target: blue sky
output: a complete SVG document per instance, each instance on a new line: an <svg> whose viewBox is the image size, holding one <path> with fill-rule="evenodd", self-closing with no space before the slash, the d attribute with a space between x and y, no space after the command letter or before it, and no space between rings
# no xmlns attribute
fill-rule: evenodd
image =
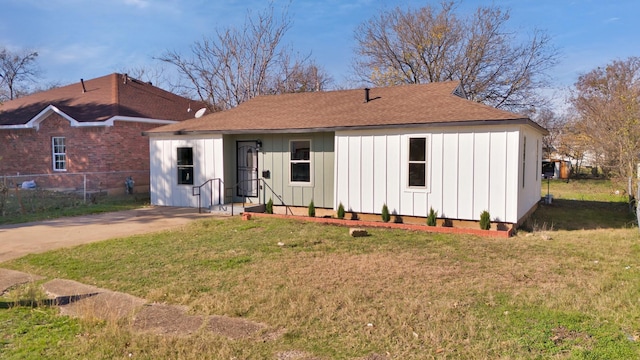
<svg viewBox="0 0 640 360"><path fill-rule="evenodd" d="M28 48L40 52L38 63L42 71L42 83L67 84L139 66L154 66L153 58L170 49L186 55L192 43L212 34L219 28L243 24L248 7L260 12L266 5L266 1L248 0L0 0L0 45L15 51ZM545 30L553 39L553 43L561 53L560 62L551 73L555 88L565 88L573 84L580 74L617 59L640 55L640 21L635 20L640 13L640 0L497 0L492 2L511 11L510 29L526 37L535 28ZM437 5L440 1L394 0L327 0L323 1L303 0L291 0L289 11L293 24L284 41L301 54L310 54L332 76L338 85L345 83L353 53L355 28L378 12L396 7L418 7L428 3ZM460 6L460 12L470 11L479 5L491 4L492 1L465 0ZM290 2L275 0L275 6L279 7Z"/></svg>

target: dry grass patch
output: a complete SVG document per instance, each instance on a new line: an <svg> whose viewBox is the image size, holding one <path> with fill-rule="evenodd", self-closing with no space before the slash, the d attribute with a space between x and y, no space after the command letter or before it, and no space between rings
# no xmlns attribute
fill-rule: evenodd
<svg viewBox="0 0 640 360"><path fill-rule="evenodd" d="M149 300L185 307L185 315L203 320L189 337L173 338L152 333L138 334L123 330L92 328L93 337L86 343L95 346L74 345L96 357L109 357L109 348L127 349L138 358L218 358L383 359L475 358L634 358L640 356L639 343L629 340L640 331L640 262L637 229L554 231L546 239L533 232L508 239L494 239L378 229L372 229L368 238L350 238L346 228L262 218L250 222L203 220L183 230L87 245L78 248L31 256L10 263L14 267L44 275L71 278L114 290L130 292ZM234 319L238 328L225 331L227 319ZM204 331L208 327L220 330L215 333Z"/></svg>

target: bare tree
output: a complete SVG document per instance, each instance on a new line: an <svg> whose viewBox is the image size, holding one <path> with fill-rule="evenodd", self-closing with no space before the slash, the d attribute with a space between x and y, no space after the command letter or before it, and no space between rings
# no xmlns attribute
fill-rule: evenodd
<svg viewBox="0 0 640 360"><path fill-rule="evenodd" d="M529 117L548 130L549 134L543 137L543 149L545 158L551 158L553 153L557 153L560 146L559 141L567 123L565 117L558 115L554 110L545 107L538 110L534 110L531 114L528 114Z"/></svg>
<svg viewBox="0 0 640 360"><path fill-rule="evenodd" d="M575 85L575 90L570 102L578 115L577 128L583 136L589 137L593 152L603 155L605 168L610 168L616 175L626 179L635 175L640 153L640 57L631 57L625 60L616 60L602 68L597 68L585 74L581 75Z"/></svg>
<svg viewBox="0 0 640 360"><path fill-rule="evenodd" d="M333 80L325 71L314 62L306 59L291 61L289 56L285 56L280 67L276 72L273 84L269 85L273 93L290 93L299 92L322 91L326 90Z"/></svg>
<svg viewBox="0 0 640 360"><path fill-rule="evenodd" d="M203 101L209 104L212 111L231 108L258 95L288 91L312 90L309 80L323 87L328 79L313 63L308 64L306 59L291 61L291 51L281 44L284 35L291 28L291 21L285 9L279 18L275 16L273 4L254 16L248 11L244 25L240 28L229 28L218 30L214 36L192 44L190 58L173 51L167 52L158 59L175 66L183 78L183 86ZM313 73L315 68L315 77L304 78L309 72Z"/></svg>
<svg viewBox="0 0 640 360"><path fill-rule="evenodd" d="M572 159L576 166L575 172L579 174L583 162L587 160L591 163L595 163L597 170L599 163L599 153L595 152L590 139L581 131L579 123L575 116L569 116L563 124L559 127L555 141L556 147L555 152L563 158L567 158Z"/></svg>
<svg viewBox="0 0 640 360"><path fill-rule="evenodd" d="M34 51L28 50L16 52L12 52L4 48L0 48L0 103L4 100L12 100L28 93L28 89L26 83L34 81L38 74L38 69L35 63L38 53Z"/></svg>
<svg viewBox="0 0 640 360"><path fill-rule="evenodd" d="M456 14L456 2L443 1L438 9L430 5L417 9L404 10L399 7L374 17L359 26L356 31L356 58L352 65L357 78L377 86L383 86L410 83L425 83L451 80L460 81L469 99L499 107L515 110L543 104L543 100L535 91L548 83L546 72L557 63L557 52L551 45L550 38L544 32L536 30L527 41L518 44L516 35L507 31L506 26L509 19L509 12L496 6L480 6L470 17L462 17Z"/></svg>
<svg viewBox="0 0 640 360"><path fill-rule="evenodd" d="M153 85L165 89L165 90L174 92L174 89L170 83L170 79L165 72L165 67L161 64L157 66L144 66L144 65L128 67L121 68L118 72L125 74L135 79L152 84Z"/></svg>

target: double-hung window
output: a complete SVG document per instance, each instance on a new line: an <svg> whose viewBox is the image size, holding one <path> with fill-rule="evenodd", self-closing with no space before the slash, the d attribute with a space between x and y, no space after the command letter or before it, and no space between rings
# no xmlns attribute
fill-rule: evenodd
<svg viewBox="0 0 640 360"><path fill-rule="evenodd" d="M290 182L300 184L311 184L311 153L310 155L311 144L311 140L292 140L290 143Z"/></svg>
<svg viewBox="0 0 640 360"><path fill-rule="evenodd" d="M191 147L178 147L177 150L177 167L178 185L193 185L194 183L193 149Z"/></svg>
<svg viewBox="0 0 640 360"><path fill-rule="evenodd" d="M67 169L66 152L65 137L52 137L52 149L53 171L66 171Z"/></svg>
<svg viewBox="0 0 640 360"><path fill-rule="evenodd" d="M408 174L408 186L414 188L425 188L427 185L426 179L427 175L427 139L424 137L410 137L409 140Z"/></svg>

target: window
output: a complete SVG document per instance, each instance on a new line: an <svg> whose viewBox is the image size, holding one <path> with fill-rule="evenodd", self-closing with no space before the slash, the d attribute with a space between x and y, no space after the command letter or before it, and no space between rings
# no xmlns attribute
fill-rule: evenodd
<svg viewBox="0 0 640 360"><path fill-rule="evenodd" d="M193 152L192 148L182 147L177 149L177 158L178 180L178 184L192 185L194 184L193 175L194 170L193 167Z"/></svg>
<svg viewBox="0 0 640 360"><path fill-rule="evenodd" d="M527 140L526 135L523 139L523 144L522 163L522 185L523 189L525 187L526 169L526 154Z"/></svg>
<svg viewBox="0 0 640 360"><path fill-rule="evenodd" d="M66 154L65 137L52 137L52 149L53 171L67 171L66 162Z"/></svg>
<svg viewBox="0 0 640 360"><path fill-rule="evenodd" d="M536 157L534 161L536 162L536 181L538 181L538 175L540 175L540 151L539 153L540 145L540 140L536 140Z"/></svg>
<svg viewBox="0 0 640 360"><path fill-rule="evenodd" d="M294 140L290 142L290 182L295 183L311 183L311 159L310 154L311 144L311 140Z"/></svg>
<svg viewBox="0 0 640 360"><path fill-rule="evenodd" d="M408 176L409 187L426 187L427 164L426 159L427 159L426 152L426 138L409 138L409 153Z"/></svg>

